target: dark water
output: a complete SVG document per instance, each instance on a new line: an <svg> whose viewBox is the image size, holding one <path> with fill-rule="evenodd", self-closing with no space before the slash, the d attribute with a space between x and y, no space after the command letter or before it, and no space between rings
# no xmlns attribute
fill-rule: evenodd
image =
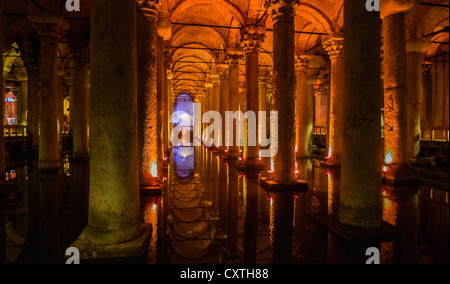
<svg viewBox="0 0 450 284"><path fill-rule="evenodd" d="M273 200L260 188L257 193L257 198L248 199L251 180L241 174L217 153L201 147L182 147L174 149L167 177L163 178L167 188L161 196L141 196L142 221L153 225L153 233L146 259L147 263L191 264L196 263L240 263L245 258L255 258L257 263L270 263L273 251L271 245L271 209ZM449 263L448 244L449 221L448 192L424 186L403 188L383 186L383 221L398 228L400 240L374 243L366 242L349 242L328 231L314 220L318 216L324 216L337 213L339 209L340 170L326 170L320 167L319 161L313 160L298 161L301 173L308 181L309 191L295 196L295 209L293 251L293 263L333 264L338 263L365 263L368 257L364 254L369 246L376 246L381 251L381 263ZM64 164L64 170L59 173L39 174L36 162L30 162L26 166L10 171L7 176L18 185L19 191L7 196L2 206L6 213L1 225L5 225L5 256L2 262L13 263L64 263L64 250L74 242L87 224L88 208L89 166L87 162ZM232 186L238 194L236 203L226 201ZM257 208L254 214L250 208Z"/></svg>

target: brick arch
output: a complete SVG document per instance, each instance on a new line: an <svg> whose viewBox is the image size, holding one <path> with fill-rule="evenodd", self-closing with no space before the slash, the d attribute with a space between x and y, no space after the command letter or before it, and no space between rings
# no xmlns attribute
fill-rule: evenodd
<svg viewBox="0 0 450 284"><path fill-rule="evenodd" d="M172 18L177 16L185 10L193 6L198 5L208 5L221 6L229 12L238 20L241 25L245 25L245 18L244 13L233 1L227 0L181 0L174 5L171 10Z"/></svg>

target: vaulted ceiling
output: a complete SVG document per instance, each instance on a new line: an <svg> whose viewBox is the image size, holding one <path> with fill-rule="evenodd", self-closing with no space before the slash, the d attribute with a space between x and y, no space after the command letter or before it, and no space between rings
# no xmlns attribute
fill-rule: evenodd
<svg viewBox="0 0 450 284"><path fill-rule="evenodd" d="M172 68L175 91L188 90L193 93L204 91L204 82L208 81L210 72L216 72L217 64L222 63L227 51L241 49L242 28L247 25L255 25L264 27L266 31L260 54L260 73L264 74L271 71L272 58L273 26L271 17L266 13L265 0L158 0L160 14L168 15L172 29L172 37L165 42L165 46L172 54ZM64 9L66 0L15 0L13 1L4 1L4 21L5 29L4 50L10 50L13 43L17 43L23 53L36 53L32 44L37 38L29 19L29 15L44 14L62 14L68 21L71 27L60 46L60 62L62 67L70 65L70 51L67 46L67 42L74 40L89 41L89 28L90 0L81 0L81 12L68 12ZM343 0L301 0L295 18L295 33L296 53L301 54L318 55L323 57L322 61L315 60L317 67L326 67L328 58L321 44L322 37L333 31L343 31ZM448 32L432 34L448 26L448 8L421 5L407 17L408 38L421 38L425 36L435 42L426 55L430 56L438 52L448 52L448 40ZM449 0L426 0L427 3L436 3L448 5ZM245 69L242 63L241 70L241 82L245 81Z"/></svg>

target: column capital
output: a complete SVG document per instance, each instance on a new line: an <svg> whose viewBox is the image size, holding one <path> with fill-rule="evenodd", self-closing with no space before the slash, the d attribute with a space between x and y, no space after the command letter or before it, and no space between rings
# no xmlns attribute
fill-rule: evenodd
<svg viewBox="0 0 450 284"><path fill-rule="evenodd" d="M60 40L65 33L70 27L68 23L64 18L56 16L30 16L30 19L34 28L40 36L41 41L54 44L58 44Z"/></svg>
<svg viewBox="0 0 450 284"><path fill-rule="evenodd" d="M242 34L242 44L243 50L245 54L250 53L258 53L261 47L262 42L264 41L266 30L265 26L246 25L243 29Z"/></svg>
<svg viewBox="0 0 450 284"><path fill-rule="evenodd" d="M74 75L72 74L66 74L68 75L64 76L64 78L68 85L71 90L74 87L75 83Z"/></svg>
<svg viewBox="0 0 450 284"><path fill-rule="evenodd" d="M425 74L430 70L433 64L432 62L428 61L424 61L422 65L422 73Z"/></svg>
<svg viewBox="0 0 450 284"><path fill-rule="evenodd" d="M227 53L225 60L227 65L229 69L236 68L240 67L239 66L239 61L243 59L243 54L233 53Z"/></svg>
<svg viewBox="0 0 450 284"><path fill-rule="evenodd" d="M344 39L342 34L338 33L334 33L329 35L322 39L324 49L326 50L330 57L331 58L333 58L338 57L343 55L344 45Z"/></svg>
<svg viewBox="0 0 450 284"><path fill-rule="evenodd" d="M407 53L422 53L426 51L431 45L431 43L429 40L425 40L416 39L412 40L408 40L407 43Z"/></svg>
<svg viewBox="0 0 450 284"><path fill-rule="evenodd" d="M211 76L210 74L209 80L210 78L210 82L213 86L217 86L220 85L220 75L218 74L212 74Z"/></svg>
<svg viewBox="0 0 450 284"><path fill-rule="evenodd" d="M229 68L228 64L224 63L222 63L218 65L218 70L220 82L221 81L228 79L228 72Z"/></svg>
<svg viewBox="0 0 450 284"><path fill-rule="evenodd" d="M136 0L137 3L139 8L144 14L147 17L151 20L156 21L158 18L158 0Z"/></svg>
<svg viewBox="0 0 450 284"><path fill-rule="evenodd" d="M381 12L380 15L381 19L383 19L388 16L399 13L408 13L410 12L419 5L420 0L382 0L380 3L380 8Z"/></svg>
<svg viewBox="0 0 450 284"><path fill-rule="evenodd" d="M301 1L297 0L266 0L265 3L265 8L266 8L273 19L273 23L276 23L278 21L288 21L293 22L296 11Z"/></svg>
<svg viewBox="0 0 450 284"><path fill-rule="evenodd" d="M307 72L309 67L309 59L307 55L300 55L296 57L295 66L296 71L301 72Z"/></svg>

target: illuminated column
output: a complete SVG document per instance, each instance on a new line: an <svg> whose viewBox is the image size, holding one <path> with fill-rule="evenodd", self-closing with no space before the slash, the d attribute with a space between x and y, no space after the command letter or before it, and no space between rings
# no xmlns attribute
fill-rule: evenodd
<svg viewBox="0 0 450 284"><path fill-rule="evenodd" d="M295 106L295 78L296 74L295 67L295 34L294 15L300 1L294 0L288 1L273 0L265 2L273 21L273 45L274 49L273 60L274 64L273 109L278 112L278 141L271 141L278 144L278 151L274 158L274 167L273 180L262 186L272 194L272 203L270 215L271 221L271 231L272 263L288 263L292 262L293 236L294 196L296 192L307 191L307 184L296 181L295 166L295 131L296 127Z"/></svg>
<svg viewBox="0 0 450 284"><path fill-rule="evenodd" d="M382 218L381 181L381 150L382 146L380 121L381 113L380 105L381 99L380 32L380 23L379 12L367 12L364 1L344 0L344 37L345 91L342 98L343 112L343 140L341 176L341 187L339 221L348 225L364 228L372 228L380 225Z"/></svg>
<svg viewBox="0 0 450 284"><path fill-rule="evenodd" d="M63 95L65 91L64 90L63 85L65 70L62 68L58 68L57 77L57 90L56 95L57 117L58 140L59 149L63 150L62 149L62 145L64 126L64 114L63 109L64 99Z"/></svg>
<svg viewBox="0 0 450 284"><path fill-rule="evenodd" d="M218 111L220 112L222 119L222 131L220 134L220 139L222 147L219 148L223 151L227 150L226 144L228 144L226 140L227 136L225 124L226 123L225 116L225 112L230 110L229 109L230 84L229 78L228 69L227 64L220 64L220 90L219 107Z"/></svg>
<svg viewBox="0 0 450 284"><path fill-rule="evenodd" d="M68 29L68 24L61 18L54 16L32 17L33 25L39 34L41 42L41 66L40 81L43 89L45 85L45 92L41 92L40 113L39 123L40 125L39 148L39 168L43 170L52 170L59 169L60 165L59 158L58 133L57 125L58 121L58 109L57 102L61 94L58 94L57 61L59 39L63 36L64 31Z"/></svg>
<svg viewBox="0 0 450 284"><path fill-rule="evenodd" d="M259 137L260 142L262 140L270 137L270 120L271 104L268 89L268 73L263 76L259 76L259 111L266 111L266 116L265 120L266 124L266 128L265 133L262 133L262 122L260 122L258 128L261 133L261 137ZM261 157L261 162L265 170L271 170L271 157ZM270 149L270 145L263 148L265 150ZM260 150L262 147L260 144ZM264 200L266 199L264 196Z"/></svg>
<svg viewBox="0 0 450 284"><path fill-rule="evenodd" d="M236 124L233 128L233 141L229 140L231 145L228 149L227 161L229 166L228 169L228 178L229 182L228 193L228 215L227 238L227 246L226 255L228 259L241 259L238 247L238 220L239 188L239 173L237 169L237 163L239 152L239 147L236 146L236 135L237 133ZM228 63L229 81L229 111L235 112L239 110L239 61L241 56L237 54L228 55L227 65Z"/></svg>
<svg viewBox="0 0 450 284"><path fill-rule="evenodd" d="M386 174L386 182L395 184L407 182L414 182L418 177L417 171L409 164L408 157L408 133L407 110L408 95L407 94L407 78L406 31L405 12L393 5L382 6L381 10L383 14L383 44L384 56L383 61L384 83L384 113L385 123L384 130L385 144L384 155L386 164L390 164L390 172ZM407 10L409 3L415 1L404 1ZM392 8L396 11L387 11Z"/></svg>
<svg viewBox="0 0 450 284"><path fill-rule="evenodd" d="M317 81L317 79L309 79L307 84L307 88L308 120L308 146L310 155L312 153L314 148L318 148L313 144L314 124L315 103L314 96L314 85Z"/></svg>
<svg viewBox="0 0 450 284"><path fill-rule="evenodd" d="M259 121L258 117L259 105L259 86L258 82L259 70L259 55L260 47L264 37L265 27L261 26L245 26L243 37L243 50L245 55L246 67L245 75L246 79L245 111L249 116L254 115L255 125L251 128L251 119L245 121L245 145L244 149L245 169L246 187L244 190L246 200L244 226L245 226L244 245L244 263L249 264L256 263L257 231L258 196L259 182L258 168L259 162L259 137L258 133Z"/></svg>
<svg viewBox="0 0 450 284"><path fill-rule="evenodd" d="M138 100L138 125L139 157L139 186L143 188L155 185L158 181L154 180L159 175L158 170L158 128L157 124L158 120L157 79L157 7L154 1L143 1L137 14L138 37L137 44L137 50L139 61L137 74Z"/></svg>
<svg viewBox="0 0 450 284"><path fill-rule="evenodd" d="M220 99L220 76L216 74L213 75L210 75L210 79L213 86L211 89L211 95L209 99L209 107L206 112L211 111L219 111ZM218 133L210 132L208 137L211 141L214 138L216 140ZM216 145L212 145L213 149Z"/></svg>
<svg viewBox="0 0 450 284"><path fill-rule="evenodd" d="M21 78L20 95L20 102L18 120L18 124L23 125L27 125L27 121L28 103L28 79L26 78Z"/></svg>
<svg viewBox="0 0 450 284"><path fill-rule="evenodd" d="M227 63L229 67L229 110L234 112L239 111L239 62L242 57L240 54L233 54L229 56ZM239 154L239 148L237 145L237 128L238 122L233 128L233 141L230 141L230 145L233 144L229 148L228 156L231 157L237 158Z"/></svg>
<svg viewBox="0 0 450 284"><path fill-rule="evenodd" d="M411 40L407 42L407 85L408 107L408 157L412 159L418 159L420 148L421 113L421 110L423 98L423 91L422 68L424 52L427 50L431 43L425 40Z"/></svg>
<svg viewBox="0 0 450 284"><path fill-rule="evenodd" d="M228 223L228 178L228 172L229 168L226 164L225 158L223 157L227 155L220 155L219 164L219 172L220 170L219 179L219 229L223 235L221 236L226 236L226 227ZM225 112L229 110L230 84L229 77L228 68L227 64L221 64L220 69L220 113L222 117L222 130L220 134L221 145L220 149L222 152L227 151L227 141L226 143L227 133L225 116Z"/></svg>
<svg viewBox="0 0 450 284"><path fill-rule="evenodd" d="M246 121L246 149L245 154L246 164L254 166L259 164L259 147L258 130L259 92L258 80L259 72L259 53L261 44L264 38L265 31L265 27L261 26L245 26L244 29L243 48L245 56L246 66L246 105L245 112L253 112L256 118L255 133L249 133L248 123ZM249 145L250 137L255 138L256 144L255 146Z"/></svg>
<svg viewBox="0 0 450 284"><path fill-rule="evenodd" d="M88 98L88 77L89 55L89 50L87 45L75 45L71 47L74 55L74 66L75 66L73 91L70 96L70 124L73 142L73 147L72 158L77 159L85 159L89 156L88 149L88 115L89 111Z"/></svg>
<svg viewBox="0 0 450 284"><path fill-rule="evenodd" d="M156 131L157 135L156 141L157 157L156 155L157 165L157 172L156 176L159 177L163 170L163 159L164 155L163 144L163 123L164 91L164 81L165 76L164 65L164 39L158 35L157 40L157 98Z"/></svg>
<svg viewBox="0 0 450 284"><path fill-rule="evenodd" d="M344 90L344 63L343 52L344 42L342 34L333 34L324 40L324 47L330 56L331 62L330 92L329 101L330 105L329 120L329 140L327 152L328 156L328 159L325 165L331 167L340 167L341 162L343 126L342 123L342 97Z"/></svg>
<svg viewBox="0 0 450 284"><path fill-rule="evenodd" d="M309 149L308 125L307 98L307 83L308 67L309 61L307 57L303 56L298 56L296 60L297 81L296 102L296 152L298 157L302 157L304 158L310 156Z"/></svg>
<svg viewBox="0 0 450 284"><path fill-rule="evenodd" d="M137 92L137 83L136 74L137 70L136 33L136 2L132 0L99 0L91 2L91 68L92 72L91 85L90 170L89 209L89 218L86 232L88 240L93 243L106 244L117 244L136 238L141 233L141 223L139 199L139 178Z"/></svg>
<svg viewBox="0 0 450 284"><path fill-rule="evenodd" d="M28 149L33 153L37 153L39 149L39 123L40 101L40 77L39 48L31 42L23 42L20 47L22 51L22 58L27 69L28 81L28 104L27 131Z"/></svg>

